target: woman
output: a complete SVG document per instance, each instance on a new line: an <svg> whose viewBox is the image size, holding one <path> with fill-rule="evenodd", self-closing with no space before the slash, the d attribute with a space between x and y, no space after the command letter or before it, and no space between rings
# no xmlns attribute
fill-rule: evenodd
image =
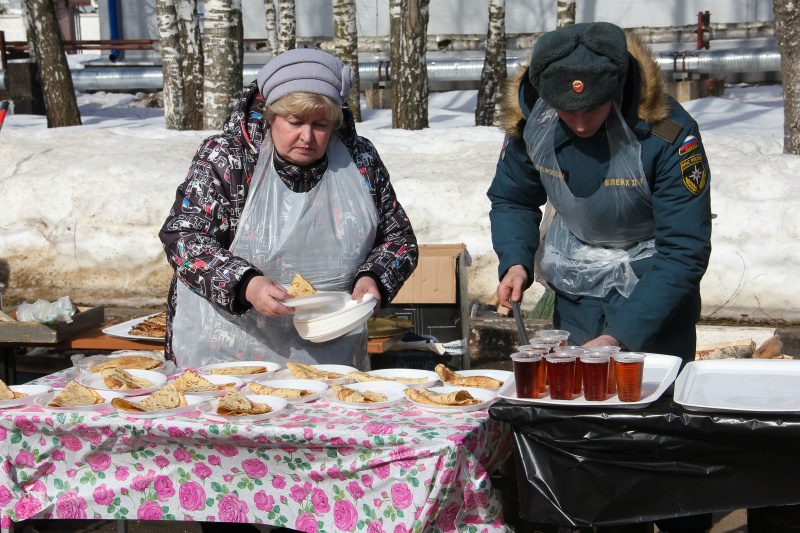
<svg viewBox="0 0 800 533"><path fill-rule="evenodd" d="M166 354L182 368L227 360L255 360L339 363L367 369L366 327L332 341L317 344L300 339L290 319L294 309L280 303L289 297L285 289L297 272L312 282L318 290L348 291L355 300L368 292L377 300L376 311L388 304L414 269L418 255L415 235L407 216L397 200L386 169L371 142L356 135L351 110L344 105L354 81L354 72L337 58L318 50L298 49L282 53L262 68L256 81L248 86L224 126L223 133L206 139L196 153L186 180L177 190L175 203L160 233L169 262L175 270L168 299Z"/></svg>

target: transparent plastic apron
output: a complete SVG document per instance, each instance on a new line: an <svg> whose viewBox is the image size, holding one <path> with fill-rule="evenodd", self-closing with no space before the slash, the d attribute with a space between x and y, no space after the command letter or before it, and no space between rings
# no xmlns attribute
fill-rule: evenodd
<svg viewBox="0 0 800 533"><path fill-rule="evenodd" d="M272 141L265 142L253 178L250 193L230 251L258 267L264 275L285 286L289 286L296 272L311 280L319 291L349 291L357 271L373 247L378 223L378 214L365 181L347 149L334 133L327 148L329 166L321 181L308 193L294 193L284 184L273 167ZM252 309L240 317L231 315L190 290L182 283L177 284L177 307L174 325L173 350L178 366L182 368L226 361L270 361L283 364L288 360L309 364L322 363L350 365L363 370L369 370L366 326L329 342L315 343L301 339L293 324L291 315L269 318Z"/></svg>
<svg viewBox="0 0 800 533"><path fill-rule="evenodd" d="M546 232L540 266L548 284L570 295L602 297L615 288L623 297L628 297L639 280L629 263L654 255L654 223L650 190L641 162L641 148L634 135L626 125L615 101L606 123L606 131L610 152L609 174L596 192L585 198L575 197L564 180L554 148L554 136L559 118L555 109L540 98L528 119L524 132L528 152L534 167L538 170L549 200L556 212Z"/></svg>

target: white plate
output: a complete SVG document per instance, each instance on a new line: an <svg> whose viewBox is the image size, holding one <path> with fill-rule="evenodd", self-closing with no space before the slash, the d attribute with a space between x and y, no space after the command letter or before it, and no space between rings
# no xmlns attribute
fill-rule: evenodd
<svg viewBox="0 0 800 533"><path fill-rule="evenodd" d="M687 409L701 411L767 412L778 413L800 413L800 360L721 359L723 360L705 360L690 362L683 369L675 382L674 401Z"/></svg>
<svg viewBox="0 0 800 533"><path fill-rule="evenodd" d="M69 407L56 407L46 405L62 391L59 389L43 395L37 396L33 403L46 409L54 411L64 411L68 412L83 411L99 411L103 410L114 409L111 405L111 399L122 397L121 393L101 390L95 391L106 400L103 403L85 406Z"/></svg>
<svg viewBox="0 0 800 533"><path fill-rule="evenodd" d="M273 396L250 394L245 394L246 398L253 402L270 405L271 412L256 415L234 416L216 414L219 399L216 398L201 406L200 410L210 419L231 423L246 423L259 422L268 419L277 415L286 407L288 403L286 399Z"/></svg>
<svg viewBox="0 0 800 533"><path fill-rule="evenodd" d="M316 294L287 299L280 302L284 305L292 307L304 313L308 313L314 311L319 311L334 312L344 307L351 297L350 293L337 291L321 291Z"/></svg>
<svg viewBox="0 0 800 533"><path fill-rule="evenodd" d="M308 365L327 372L336 372L344 375L358 370L354 367L344 365L328 364L316 364L314 365ZM279 371L274 374L274 377L278 379L299 379L287 368ZM343 376L342 378L323 380L300 380L303 381L316 381L326 383L329 385L346 383L352 381ZM270 378L265 378L266 380Z"/></svg>
<svg viewBox="0 0 800 533"><path fill-rule="evenodd" d="M252 382L275 388L280 388L299 389L312 391L314 393L301 398L286 398L288 403L306 403L318 399L323 391L328 389L329 385L323 381L292 379L264 379L263 381L255 380ZM241 391L246 394L255 394L245 385Z"/></svg>
<svg viewBox="0 0 800 533"><path fill-rule="evenodd" d="M53 390L52 387L44 385L11 385L7 387L12 391L27 394L28 396L21 398L0 401L0 409L33 404L37 397L46 394Z"/></svg>
<svg viewBox="0 0 800 533"><path fill-rule="evenodd" d="M345 402L337 399L332 389L329 389L321 393L321 399L335 406L349 409L366 410L380 409L396 405L407 399L403 391L407 386L387 381L386 382L380 381L378 382L356 383L344 385L347 387L359 391L370 391L383 394L387 397L387 401L382 402L364 403Z"/></svg>
<svg viewBox="0 0 800 533"><path fill-rule="evenodd" d="M154 314L130 320L122 323L107 327L102 330L103 333L112 336L134 340L153 341L164 342L165 338L163 337L150 337L134 335L129 334L130 329L148 319L158 315L159 313Z"/></svg>
<svg viewBox="0 0 800 533"><path fill-rule="evenodd" d="M180 415L199 410L202 404L208 401L208 398L191 395L184 395L187 401L187 405L175 408L156 411L134 412L117 409L118 416L128 418L140 418L144 419L157 418L163 418ZM143 398L136 400L138 401L144 400Z"/></svg>
<svg viewBox="0 0 800 533"><path fill-rule="evenodd" d="M149 394L161 388L167 382L167 376L159 372L147 370L135 369L129 369L125 371L134 376L146 379L155 384L151 387L140 389L123 390L117 389L111 389L104 383L101 373L89 374L85 374L78 378L78 382L83 385L94 389L98 391L109 391L118 393L122 396L137 396Z"/></svg>
<svg viewBox="0 0 800 533"><path fill-rule="evenodd" d="M362 316L359 320L341 328L323 335L308 337L304 337L310 341L316 343L326 342L343 336L363 326L368 320L372 313L370 309L369 312Z"/></svg>
<svg viewBox="0 0 800 533"><path fill-rule="evenodd" d="M417 369L399 368L387 369L374 370L366 373L374 377L393 378L429 378L426 382L410 384L401 384L407 388L416 388L414 389L428 388L436 384L439 380L439 375L432 371ZM389 381L392 384L397 382Z"/></svg>
<svg viewBox="0 0 800 533"><path fill-rule="evenodd" d="M470 412L487 409L494 402L497 397L497 393L489 390L476 388L451 386L432 387L428 389L433 392L448 394L462 390L469 392L475 398L482 401L476 404L459 406L437 406L419 403L409 399L415 408L431 412L440 413L461 413Z"/></svg>
<svg viewBox="0 0 800 533"><path fill-rule="evenodd" d="M245 383L253 380L257 377L273 374L282 367L278 363L263 361L228 361L226 362L216 363L203 366L198 369L197 372L205 377L209 375L218 375L216 374L210 374L212 370L220 368L240 366L265 366L267 369L267 373L238 375L234 374L229 376L235 377L240 379Z"/></svg>
<svg viewBox="0 0 800 533"><path fill-rule="evenodd" d="M314 337L328 334L358 323L366 316L371 316L375 305L370 306L362 306L347 313L336 316L323 320L308 322L295 321L295 326L299 334L305 338Z"/></svg>
<svg viewBox="0 0 800 533"><path fill-rule="evenodd" d="M642 398L637 402L621 402L617 394L603 401L587 401L583 395L570 400L553 400L548 395L538 399L526 398L517 398L515 381L513 373L497 393L499 397L516 404L530 404L553 405L568 407L609 407L638 409L646 406L658 399L676 378L681 362L680 358L668 355L648 353L645 358L643 371Z"/></svg>
<svg viewBox="0 0 800 533"><path fill-rule="evenodd" d="M246 383L241 379L235 376L232 376L209 374L201 376L213 384L220 385L230 383L235 383L234 389L239 389ZM225 389L221 390L200 392L188 392L180 391L185 395L191 395L200 397L211 398L225 395L230 389Z"/></svg>
<svg viewBox="0 0 800 533"><path fill-rule="evenodd" d="M296 314L293 319L297 322L314 322L325 321L367 306L374 307L376 302L371 294L367 293L360 298L355 300L348 300L342 308L333 312L319 313L310 313Z"/></svg>
<svg viewBox="0 0 800 533"><path fill-rule="evenodd" d="M465 377L477 376L493 378L503 382L504 385L507 380L513 377L513 372L503 370L491 369L479 369L475 370L459 370L455 372ZM488 387L490 388L475 387L497 392L501 387ZM451 386L449 383L443 382L444 385Z"/></svg>

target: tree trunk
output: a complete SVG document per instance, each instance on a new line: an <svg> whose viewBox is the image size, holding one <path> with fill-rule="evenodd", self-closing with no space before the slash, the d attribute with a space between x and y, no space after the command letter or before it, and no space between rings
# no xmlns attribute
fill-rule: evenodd
<svg viewBox="0 0 800 533"><path fill-rule="evenodd" d="M73 83L69 67L63 47L63 43L52 0L25 0L33 25L33 39L36 45L36 52L45 100L48 128L81 125L81 119Z"/></svg>
<svg viewBox="0 0 800 533"><path fill-rule="evenodd" d="M240 95L243 87L243 32L241 8L241 0L206 0L205 5L203 50L204 48L204 87L203 129L220 129Z"/></svg>
<svg viewBox="0 0 800 533"><path fill-rule="evenodd" d="M266 20L266 25L267 39L270 53L274 58L279 52L279 45L276 12L274 0L264 0Z"/></svg>
<svg viewBox="0 0 800 533"><path fill-rule="evenodd" d="M22 2L22 9L26 30L26 37L29 49L29 59L31 63L38 63L37 55L36 44L34 37L35 33L32 18L26 2Z"/></svg>
<svg viewBox="0 0 800 533"><path fill-rule="evenodd" d="M282 52L296 48L296 29L295 0L278 0L279 12L279 52Z"/></svg>
<svg viewBox="0 0 800 533"><path fill-rule="evenodd" d="M800 12L796 0L774 0L775 33L781 57L782 82L784 94L784 153L796 155L800 155Z"/></svg>
<svg viewBox="0 0 800 533"><path fill-rule="evenodd" d="M489 6L489 18L485 59L482 71L475 115L475 126L493 126L498 93L501 89L507 77L505 38L505 0L491 0Z"/></svg>
<svg viewBox="0 0 800 533"><path fill-rule="evenodd" d="M575 24L576 8L576 4L575 0L558 0L557 5L557 28L562 28L568 25Z"/></svg>
<svg viewBox="0 0 800 533"><path fill-rule="evenodd" d="M426 64L426 46L429 11L429 0L390 0L391 66L390 76L392 91L392 122L393 128L416 130L428 127L428 82Z"/></svg>
<svg viewBox="0 0 800 533"><path fill-rule="evenodd" d="M356 17L356 9L355 0L333 0L334 24L334 39L336 56L355 71L355 82L348 103L356 122L361 122L361 116L359 82L359 72Z"/></svg>
<svg viewBox="0 0 800 533"><path fill-rule="evenodd" d="M174 0L156 0L158 26L162 61L163 86L165 121L167 129L176 130L187 130L186 117L186 98L183 77L181 46Z"/></svg>
<svg viewBox="0 0 800 533"><path fill-rule="evenodd" d="M186 124L188 130L199 130L203 128L203 89L204 79L203 72L204 66L202 41L196 0L175 0L178 27L181 43L180 48L182 53L186 114Z"/></svg>

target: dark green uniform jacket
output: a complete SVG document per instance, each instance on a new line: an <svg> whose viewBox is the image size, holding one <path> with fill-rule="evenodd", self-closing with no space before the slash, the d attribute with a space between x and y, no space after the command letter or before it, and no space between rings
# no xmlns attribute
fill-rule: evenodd
<svg viewBox="0 0 800 533"><path fill-rule="evenodd" d="M628 126L636 135L642 150L642 163L652 194L656 255L631 263L640 281L627 300L614 290L603 298L580 297L557 292L554 326L571 332L571 343L580 345L602 334L612 335L630 350L672 354L690 360L695 357L695 327L700 315L700 281L707 268L710 252L711 220L709 186L710 174L697 124L679 104L664 93L660 70L647 49L636 40L628 37L629 65L620 108ZM493 244L499 259L500 279L515 264L523 265L531 275L534 270L534 255L539 244L540 207L548 200L537 171L533 168L522 135L526 119L538 98L525 70L509 82L502 119L507 136L488 195L492 205L490 214ZM578 137L561 121L554 140L558 161L573 196L588 197L600 187L625 187L624 181L607 179L609 152L604 128L587 140Z"/></svg>

